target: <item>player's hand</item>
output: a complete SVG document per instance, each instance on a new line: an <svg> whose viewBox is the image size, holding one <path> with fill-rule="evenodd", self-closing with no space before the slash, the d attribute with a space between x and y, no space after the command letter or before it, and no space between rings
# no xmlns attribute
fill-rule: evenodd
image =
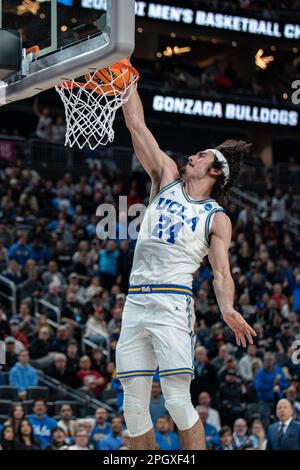
<svg viewBox="0 0 300 470"><path fill-rule="evenodd" d="M246 347L246 340L248 339L249 344L253 344L253 337L257 336L255 331L245 320L240 313L233 309L223 312L223 318L226 323L235 335L236 341L238 346L243 345L241 346Z"/></svg>

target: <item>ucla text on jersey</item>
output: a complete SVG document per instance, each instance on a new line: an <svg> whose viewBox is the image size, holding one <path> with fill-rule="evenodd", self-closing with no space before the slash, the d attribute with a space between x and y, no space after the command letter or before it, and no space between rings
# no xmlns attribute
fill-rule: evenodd
<svg viewBox="0 0 300 470"><path fill-rule="evenodd" d="M193 274L199 267L204 257L208 254L211 228L215 213L225 210L213 199L207 199L199 201L194 200L185 192L183 180L178 179L163 188L150 203L146 211L141 227L136 246L130 280L130 285L145 287L152 284L158 285L167 284L191 287Z"/></svg>

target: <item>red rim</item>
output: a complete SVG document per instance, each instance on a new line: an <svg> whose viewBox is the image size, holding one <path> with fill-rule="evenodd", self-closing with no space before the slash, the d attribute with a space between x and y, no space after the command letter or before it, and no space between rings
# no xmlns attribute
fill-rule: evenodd
<svg viewBox="0 0 300 470"><path fill-rule="evenodd" d="M90 85L86 82L80 82L64 81L66 82L59 83L57 86L60 88L65 88L69 89L78 88L84 88L88 89L93 90L96 88L91 85ZM133 75L135 75L138 80L139 80L140 76L140 74L137 69L136 69L131 65L120 61L112 65L114 67L120 70L126 68L131 71Z"/></svg>

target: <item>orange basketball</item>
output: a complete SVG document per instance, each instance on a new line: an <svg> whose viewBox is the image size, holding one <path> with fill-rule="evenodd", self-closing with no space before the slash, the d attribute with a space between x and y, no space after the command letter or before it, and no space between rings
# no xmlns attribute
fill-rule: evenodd
<svg viewBox="0 0 300 470"><path fill-rule="evenodd" d="M102 69L100 69L92 74L86 74L85 77L86 81L89 82L89 86L93 89L100 94L104 93L107 96L113 96L116 90L120 92L127 88L132 79L132 74L131 67L130 63L128 59L124 59L118 63ZM97 87L101 84L101 89Z"/></svg>

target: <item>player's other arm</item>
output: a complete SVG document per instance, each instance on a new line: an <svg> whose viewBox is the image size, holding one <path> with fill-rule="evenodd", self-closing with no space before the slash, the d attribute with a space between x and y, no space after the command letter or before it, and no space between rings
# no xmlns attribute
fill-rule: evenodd
<svg viewBox="0 0 300 470"><path fill-rule="evenodd" d="M156 140L146 125L144 116L144 112L141 100L137 91L135 91L131 96L126 104L123 105L123 109L126 125L131 135L134 149L137 157L141 164L152 180L152 184L157 190L179 177L179 175L176 163L165 153L160 148Z"/></svg>
<svg viewBox="0 0 300 470"><path fill-rule="evenodd" d="M256 333L244 319L241 314L236 311L233 306L234 302L235 291L234 282L231 275L228 255L231 239L232 231L230 219L223 213L219 212L215 214L212 227L210 247L208 257L214 273L214 279L213 283L214 289L218 303L220 309L224 320L235 334L237 344L246 347L246 338L251 345L253 342L252 336L256 336Z"/></svg>

